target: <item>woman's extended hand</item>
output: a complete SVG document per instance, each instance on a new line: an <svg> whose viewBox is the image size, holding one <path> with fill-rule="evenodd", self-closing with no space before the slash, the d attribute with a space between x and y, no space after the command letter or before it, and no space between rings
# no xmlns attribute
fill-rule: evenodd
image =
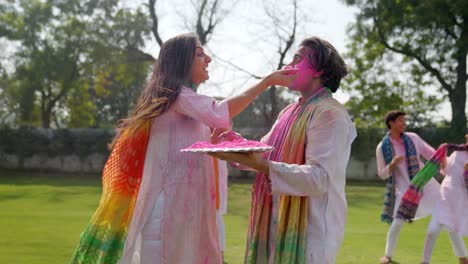
<svg viewBox="0 0 468 264"><path fill-rule="evenodd" d="M212 156L219 159L225 160L231 162L238 163L256 170L261 172L268 176L269 170L268 162L262 158L260 153L256 152L209 152L208 155Z"/></svg>
<svg viewBox="0 0 468 264"><path fill-rule="evenodd" d="M222 141L221 135L224 133L225 133L230 130L226 128L216 128L212 129L211 137L211 141L213 144L217 144Z"/></svg>
<svg viewBox="0 0 468 264"><path fill-rule="evenodd" d="M231 130L224 128L216 128L212 130L211 139L213 144L217 144L223 141L231 141L244 139L241 135Z"/></svg>
<svg viewBox="0 0 468 264"><path fill-rule="evenodd" d="M286 69L278 70L268 75L264 80L267 84L268 86L277 85L287 87L295 81L297 77L297 69L291 68L293 69Z"/></svg>

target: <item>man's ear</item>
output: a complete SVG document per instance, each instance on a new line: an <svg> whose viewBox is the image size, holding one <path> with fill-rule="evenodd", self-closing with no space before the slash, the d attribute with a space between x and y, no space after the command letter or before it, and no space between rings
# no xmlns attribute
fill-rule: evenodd
<svg viewBox="0 0 468 264"><path fill-rule="evenodd" d="M315 71L313 74L313 77L316 78L320 77L323 73L323 70L319 71Z"/></svg>

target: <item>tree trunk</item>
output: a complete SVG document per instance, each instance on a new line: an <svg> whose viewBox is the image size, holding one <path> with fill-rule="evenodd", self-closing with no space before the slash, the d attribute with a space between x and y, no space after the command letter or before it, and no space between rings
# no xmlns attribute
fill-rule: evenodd
<svg viewBox="0 0 468 264"><path fill-rule="evenodd" d="M45 128L50 128L50 114L47 114L43 113L42 116L42 127Z"/></svg>
<svg viewBox="0 0 468 264"><path fill-rule="evenodd" d="M269 116L270 117L268 121L268 127L272 127L277 117L278 111L278 106L276 90L276 86L271 86L273 87L270 87L269 91L271 106L271 112Z"/></svg>
<svg viewBox="0 0 468 264"><path fill-rule="evenodd" d="M468 76L466 70L467 72L467 54L466 47L462 46L458 51L457 56L457 65L456 69L457 75L457 79L453 90L449 92L449 99L451 104L452 112L451 130L455 140L463 139L463 135L467 133L467 119L465 110L466 104L466 84ZM468 32L465 30L464 39L468 41Z"/></svg>
<svg viewBox="0 0 468 264"><path fill-rule="evenodd" d="M41 113L43 115L41 116L42 126L44 128L50 128L50 127L52 112L53 105L50 103L44 108Z"/></svg>
<svg viewBox="0 0 468 264"><path fill-rule="evenodd" d="M468 132L467 129L467 119L465 111L466 103L466 84L458 83L454 91L449 94L449 97L451 105L452 113L451 128L453 135L455 139L463 139L463 135Z"/></svg>

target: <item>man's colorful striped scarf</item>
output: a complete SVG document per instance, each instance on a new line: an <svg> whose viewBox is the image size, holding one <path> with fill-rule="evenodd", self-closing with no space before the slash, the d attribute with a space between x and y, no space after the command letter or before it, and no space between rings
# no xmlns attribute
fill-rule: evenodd
<svg viewBox="0 0 468 264"><path fill-rule="evenodd" d="M122 255L123 249L127 235L128 228L131 220L143 173L144 164L151 122L145 120L142 125L134 131L130 129L125 130L119 137L113 148L104 168L102 175L103 189L100 203L95 213L82 234L81 234L79 243L70 262L75 264L80 263L92 264L101 263L110 264L117 263Z"/></svg>
<svg viewBox="0 0 468 264"><path fill-rule="evenodd" d="M420 201L422 197L422 190L425 184L438 172L443 161L446 155L446 146L440 146L433 155L430 159L424 166L416 175L412 180L409 187L404 194L401 202L397 212L397 218L405 220L409 222L415 217Z"/></svg>
<svg viewBox="0 0 468 264"><path fill-rule="evenodd" d="M393 216L395 204L395 178L392 172L388 172L391 174L387 179L385 192L384 197L384 203L383 210L381 214L381 221L389 223L393 222ZM408 167L408 174L411 181L419 169L419 165L417 156L417 152L415 146L410 137L403 133L401 135L405 148L406 159ZM392 160L394 156L394 152L392 144L389 137L389 132L383 138L381 147L383 154L385 162L388 165Z"/></svg>
<svg viewBox="0 0 468 264"><path fill-rule="evenodd" d="M256 181L253 189L251 210L249 223L245 263L254 264L252 263L263 264L269 263L269 258L273 257L275 264L291 263L298 264L305 263L306 230L307 220L308 197L291 196L281 195L275 237L274 256L272 256L268 245L270 224L272 219L272 200L270 183L264 174L258 173L256 177ZM284 110L267 143L275 147L274 151L270 155L269 160L283 162L291 164L305 164L305 141L307 126L315 108L315 102L333 96L329 88L322 88L315 93L304 105L294 104Z"/></svg>
<svg viewBox="0 0 468 264"><path fill-rule="evenodd" d="M468 151L468 144L448 144L447 146L447 150L448 152L455 151ZM466 170L465 169L464 174L465 186L468 193L468 171Z"/></svg>

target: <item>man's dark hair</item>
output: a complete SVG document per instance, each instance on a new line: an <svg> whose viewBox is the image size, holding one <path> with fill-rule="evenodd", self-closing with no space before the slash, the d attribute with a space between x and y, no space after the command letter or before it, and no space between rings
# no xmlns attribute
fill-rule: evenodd
<svg viewBox="0 0 468 264"><path fill-rule="evenodd" d="M346 65L344 61L337 51L329 42L324 40L317 37L311 37L302 41L301 46L305 47L310 49L312 53L309 57L309 62L314 66L317 71L322 71L320 78L323 83L325 87L327 87L331 89L333 93L339 88L340 82L342 78L348 74L348 70Z"/></svg>
<svg viewBox="0 0 468 264"><path fill-rule="evenodd" d="M405 116L406 114L405 112L397 110L393 110L386 113L384 119L388 129L390 129L390 121L394 121L400 116Z"/></svg>

